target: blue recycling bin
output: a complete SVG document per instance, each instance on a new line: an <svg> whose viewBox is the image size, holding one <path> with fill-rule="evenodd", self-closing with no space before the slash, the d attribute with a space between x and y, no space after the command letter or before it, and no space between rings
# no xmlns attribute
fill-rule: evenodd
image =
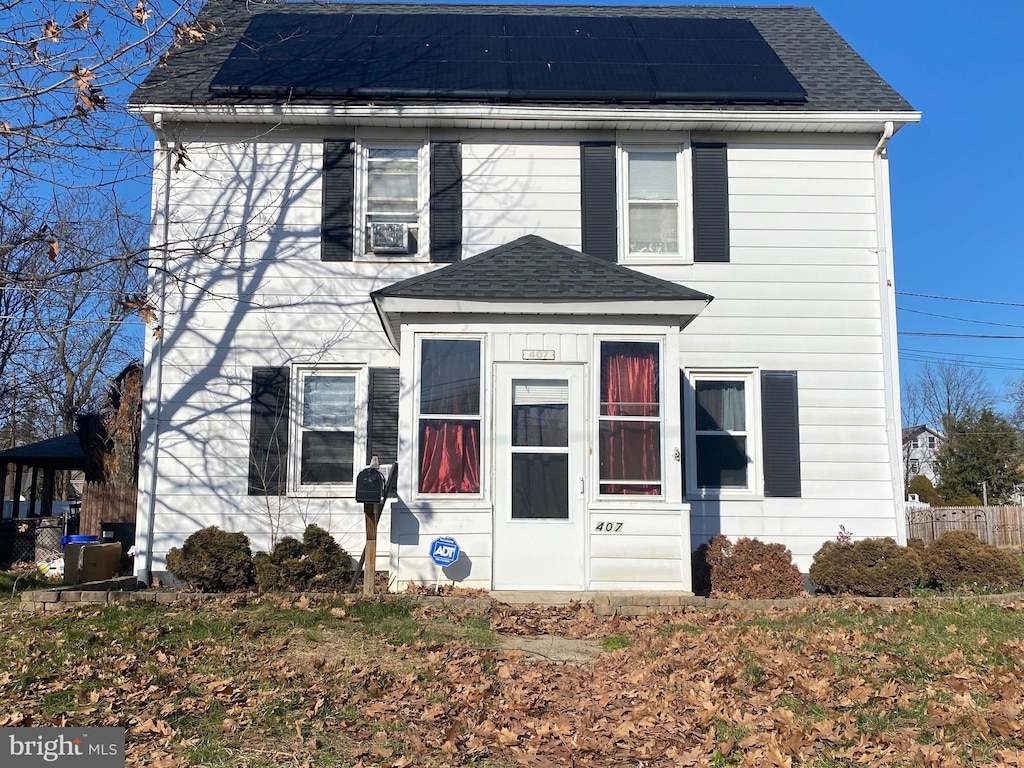
<svg viewBox="0 0 1024 768"><path fill-rule="evenodd" d="M62 552L65 551L68 544L79 543L85 544L90 543L99 543L99 537L94 535L66 535L61 538L61 546Z"/></svg>

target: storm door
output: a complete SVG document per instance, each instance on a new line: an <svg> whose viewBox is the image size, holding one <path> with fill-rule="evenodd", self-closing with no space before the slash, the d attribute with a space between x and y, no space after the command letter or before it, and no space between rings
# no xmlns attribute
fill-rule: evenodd
<svg viewBox="0 0 1024 768"><path fill-rule="evenodd" d="M584 588L585 415L582 366L546 364L497 364L496 370L495 425L495 516L493 546L493 589L567 590Z"/></svg>

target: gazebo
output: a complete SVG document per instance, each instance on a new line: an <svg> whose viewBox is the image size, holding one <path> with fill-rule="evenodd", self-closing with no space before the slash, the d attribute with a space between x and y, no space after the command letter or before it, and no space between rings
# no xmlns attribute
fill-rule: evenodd
<svg viewBox="0 0 1024 768"><path fill-rule="evenodd" d="M52 515L54 490L54 475L57 470L86 470L86 456L77 434L73 433L5 450L0 452L0 465L3 481L0 485L0 509L7 500L7 479L9 467L14 465L14 483L11 489L12 499L12 518L21 518L21 489L26 469L31 470L31 478L27 517L46 516ZM43 476L41 498L37 498L38 477L41 469Z"/></svg>

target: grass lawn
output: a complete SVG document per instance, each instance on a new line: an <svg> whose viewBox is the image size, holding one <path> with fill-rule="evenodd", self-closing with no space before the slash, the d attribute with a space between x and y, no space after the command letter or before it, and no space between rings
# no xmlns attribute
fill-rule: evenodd
<svg viewBox="0 0 1024 768"><path fill-rule="evenodd" d="M806 607L758 613L696 610L654 617L597 621L588 608L500 608L487 617L395 599L380 601L241 599L162 606L137 603L34 616L17 611L14 602L0 601L0 725L106 725L127 727L128 765L232 767L237 766L630 766L943 766L1024 765L1024 604L988 605L968 601L880 609L851 601L808 600ZM589 663L555 663L500 649L500 633L555 634L592 639L596 655Z"/></svg>

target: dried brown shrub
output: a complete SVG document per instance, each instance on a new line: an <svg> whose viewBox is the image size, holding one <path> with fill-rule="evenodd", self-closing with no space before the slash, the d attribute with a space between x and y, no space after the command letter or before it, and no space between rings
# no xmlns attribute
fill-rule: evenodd
<svg viewBox="0 0 1024 768"><path fill-rule="evenodd" d="M711 597L747 599L773 599L794 597L803 593L803 579L798 569L792 562L791 552L782 544L767 544L756 539L740 538L733 544L724 535L717 535L708 543L705 558L710 569Z"/></svg>

